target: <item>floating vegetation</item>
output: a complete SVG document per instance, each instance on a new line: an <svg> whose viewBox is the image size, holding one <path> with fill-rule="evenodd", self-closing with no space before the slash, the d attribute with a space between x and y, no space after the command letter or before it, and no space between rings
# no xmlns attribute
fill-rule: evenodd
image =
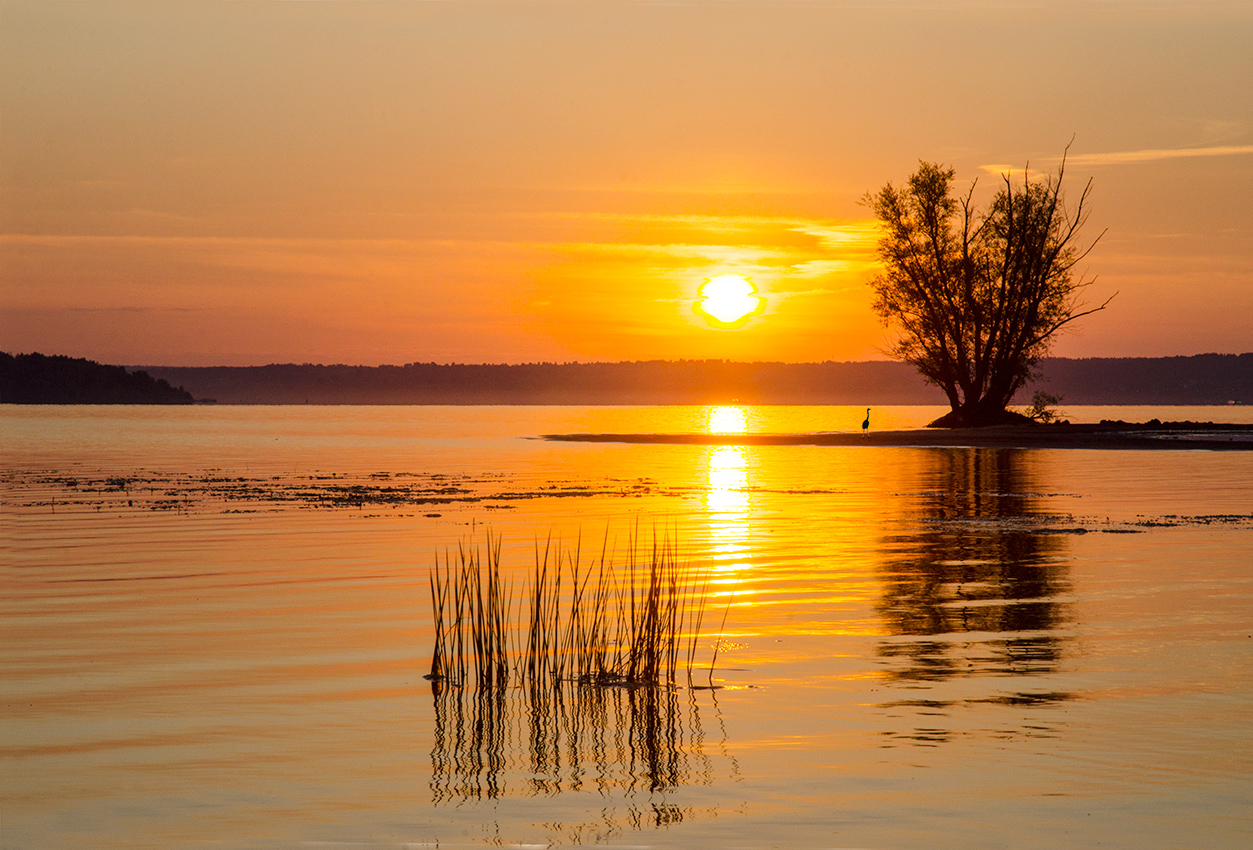
<svg viewBox="0 0 1253 850"><path fill-rule="evenodd" d="M692 681L709 592L709 572L696 569L681 557L675 533L654 534L651 546L641 547L637 531L630 540L620 561L611 549L607 532L598 557L585 560L578 542L572 548L550 538L536 543L533 570L520 587L501 573L501 539L488 534L485 544L465 542L437 557L429 580L435 634L429 678L435 685L493 687L511 684L535 688L569 681L580 685L636 687L673 686L682 674ZM709 687L722 635L718 637L708 669Z"/></svg>
<svg viewBox="0 0 1253 850"><path fill-rule="evenodd" d="M181 511L235 513L239 502L263 506L268 510L350 510L359 515L367 509L388 512L419 508L426 517L428 510L469 506L484 510L512 510L526 502L559 498L694 498L694 491L663 487L645 479L610 479L533 483L494 473L473 475L382 471L356 475L322 472L279 475L259 474L240 475L216 469L190 473L133 470L122 476L109 471L80 471L68 476L51 470L0 470L0 479L17 505L27 508L49 506L55 496L58 506L83 509L134 508L156 511L170 510L175 501Z"/></svg>
<svg viewBox="0 0 1253 850"><path fill-rule="evenodd" d="M188 514L208 512L232 514L293 510L335 510L366 518L385 516L455 517L459 508L508 512L527 502L561 498L642 498L691 500L710 492L707 486L663 485L650 478L574 480L532 486L504 473L456 474L375 471L361 475L322 472L280 475L240 475L215 468L187 474L134 469L127 471L80 470L71 475L48 469L0 469L0 486L6 490L6 504L16 508L61 511L142 510ZM1100 533L1133 534L1149 529L1195 526L1253 527L1253 514L1226 514L1143 516L1113 522L1103 517L1026 513L1020 516L974 517L959 513L954 517L925 520L928 525L984 527L995 526L1040 535ZM1068 494L1045 492L1016 492L1003 488L965 491L1000 502L1026 503ZM796 489L744 486L736 492L770 495L824 496L845 491L838 489ZM911 495L929 499L945 495L939 492L921 491Z"/></svg>

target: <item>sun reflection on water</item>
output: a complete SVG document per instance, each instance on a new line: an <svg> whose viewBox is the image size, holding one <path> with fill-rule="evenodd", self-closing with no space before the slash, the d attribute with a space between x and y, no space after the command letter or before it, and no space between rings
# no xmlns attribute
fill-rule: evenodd
<svg viewBox="0 0 1253 850"><path fill-rule="evenodd" d="M722 434L747 433L748 418L745 408L741 406L717 406L709 408L707 429L710 434Z"/></svg>
<svg viewBox="0 0 1253 850"><path fill-rule="evenodd" d="M750 565L748 545L750 535L751 501L748 485L748 448L741 446L725 445L708 448L707 471L708 486L705 497L711 557L715 572L735 572Z"/></svg>
<svg viewBox="0 0 1253 850"><path fill-rule="evenodd" d="M752 507L749 490L749 447L723 444L709 447L706 454L707 484L705 502L709 539L709 553L714 573L724 573L722 579L714 578L714 582L734 581L734 574L751 565L749 558L750 519ZM749 413L743 405L710 407L708 412L707 429L710 434L729 434L748 433Z"/></svg>

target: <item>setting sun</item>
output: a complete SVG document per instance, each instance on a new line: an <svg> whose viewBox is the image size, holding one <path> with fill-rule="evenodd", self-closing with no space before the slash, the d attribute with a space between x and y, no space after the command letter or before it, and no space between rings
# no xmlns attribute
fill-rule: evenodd
<svg viewBox="0 0 1253 850"><path fill-rule="evenodd" d="M712 278L702 285L698 293L700 300L694 306L694 310L712 324L718 327L737 327L764 309L765 299L756 295L756 287L742 275L726 274Z"/></svg>

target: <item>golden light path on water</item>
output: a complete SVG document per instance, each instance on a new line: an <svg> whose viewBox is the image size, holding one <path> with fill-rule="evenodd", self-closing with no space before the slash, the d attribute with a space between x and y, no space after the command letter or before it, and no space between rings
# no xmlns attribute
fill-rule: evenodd
<svg viewBox="0 0 1253 850"><path fill-rule="evenodd" d="M749 544L752 506L749 490L749 447L732 445L710 446L706 452L707 489L705 499L713 584L725 586L718 594L735 593L740 572L751 567ZM748 417L744 408L739 406L710 407L707 430L711 433L747 433Z"/></svg>
<svg viewBox="0 0 1253 850"><path fill-rule="evenodd" d="M751 502L748 487L748 449L741 446L718 446L709 448L706 460L708 488L705 499L708 518L711 549L715 570L720 573L730 573L750 566L748 559L748 546L751 515Z"/></svg>

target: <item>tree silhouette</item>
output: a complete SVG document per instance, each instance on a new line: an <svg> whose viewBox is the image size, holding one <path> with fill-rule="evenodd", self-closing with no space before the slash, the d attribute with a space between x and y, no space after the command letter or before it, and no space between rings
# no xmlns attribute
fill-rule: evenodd
<svg viewBox="0 0 1253 850"><path fill-rule="evenodd" d="M1061 193L1065 158L1055 175L1034 181L1025 170L1021 184L1004 174L1004 184L983 213L972 204L973 186L964 197L953 195L954 170L924 161L900 188L889 184L862 199L879 220L883 233L877 250L884 269L870 282L875 292L874 308L888 325L899 331L891 353L916 367L925 378L945 390L953 412L931 424L938 426L975 426L1022 420L1006 409L1015 392L1027 382L1057 332L1074 320L1105 308L1109 301L1088 309L1078 296L1093 280L1075 276L1074 269L1092 247L1079 247L1078 234L1086 219L1090 180L1072 211L1067 210Z"/></svg>

